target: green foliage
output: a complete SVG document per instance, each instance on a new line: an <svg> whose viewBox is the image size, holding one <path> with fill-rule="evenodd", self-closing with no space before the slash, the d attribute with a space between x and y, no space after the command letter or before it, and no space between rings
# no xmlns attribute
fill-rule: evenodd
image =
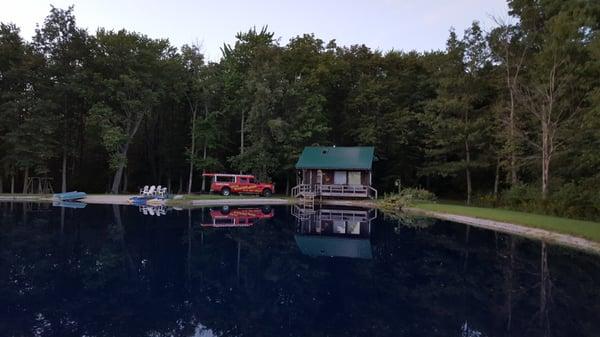
<svg viewBox="0 0 600 337"><path fill-rule="evenodd" d="M496 197L490 194L486 194L477 198L477 204L484 207L492 207L505 208L519 211L553 215L577 219L600 220L600 198L595 187L597 181L589 180L584 184L579 184L572 182L563 184L549 195L545 200L541 198L537 187L520 184L512 187L504 191L500 196Z"/></svg>
<svg viewBox="0 0 600 337"><path fill-rule="evenodd" d="M233 44L224 46L221 60L207 63L198 46L185 45L177 49L166 40L150 38L140 33L100 29L92 34L77 26L73 9L52 8L30 43L22 39L18 27L4 23L0 27L0 177L12 176L20 183L28 172L44 172L58 181L63 170L71 174L74 188L101 192L111 180L113 191L157 183L174 188L204 170L251 173L289 188L296 182L294 164L303 148L310 145L375 146L378 160L374 165L373 185L381 192L394 190L396 179L409 186L424 186L443 198L469 198L473 194L483 195L478 202L506 207L591 218L597 217L600 133L600 63L599 4L591 1L508 1L515 24L502 24L485 33L476 21L461 35L451 30L445 51L420 52L376 51L364 45L340 46L334 41L324 41L308 33L283 43L265 27L238 33ZM549 186L546 201L540 201L540 180ZM540 167L550 168L545 180ZM193 191L199 187L194 178Z"/></svg>
<svg viewBox="0 0 600 337"><path fill-rule="evenodd" d="M411 202L416 202L423 201L434 202L438 199L435 194L425 189L421 188L405 188L400 191L399 195L407 200Z"/></svg>
<svg viewBox="0 0 600 337"><path fill-rule="evenodd" d="M383 198L378 201L378 207L388 215L399 219L405 216L403 212L403 208L410 207L419 202L434 202L438 199L432 192L419 188L407 188L401 190L400 193L385 194Z"/></svg>

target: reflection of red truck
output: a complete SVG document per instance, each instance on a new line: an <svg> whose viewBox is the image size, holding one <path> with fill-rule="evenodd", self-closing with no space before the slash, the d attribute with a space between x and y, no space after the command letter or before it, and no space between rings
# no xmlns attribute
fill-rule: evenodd
<svg viewBox="0 0 600 337"><path fill-rule="evenodd" d="M246 194L258 194L269 198L274 192L274 184L270 183L261 183L256 180L255 176L251 175L221 174L213 173L207 173L202 176L211 177L212 181L210 188L212 192L221 194L228 197L231 193Z"/></svg>
<svg viewBox="0 0 600 337"><path fill-rule="evenodd" d="M212 219L212 223L205 223L200 225L203 227L248 227L253 225L255 221L262 219L268 219L274 217L274 212L268 205L261 208L235 208L231 209L227 206L220 209L210 209L210 215Z"/></svg>

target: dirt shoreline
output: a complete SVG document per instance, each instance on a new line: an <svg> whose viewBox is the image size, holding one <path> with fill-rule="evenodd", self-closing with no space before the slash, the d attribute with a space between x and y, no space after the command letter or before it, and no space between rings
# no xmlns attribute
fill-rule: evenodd
<svg viewBox="0 0 600 337"><path fill-rule="evenodd" d="M438 219L456 222L472 226L533 239L577 249L600 255L600 243L582 238L541 229L529 227L522 225L479 218L425 210L414 208L405 208L406 213L426 216ZM175 200L167 202L168 206L190 207L189 208L212 206L251 206L274 205L292 205L296 203L294 199L274 198L250 198L246 199L211 199ZM108 204L129 205L129 198L137 195L106 195L89 195L79 201L90 204ZM326 199L322 201L322 205L370 208L377 208L377 203L372 201L356 200L340 200ZM0 201L25 202L52 202L52 198L48 196L35 196L18 194L12 195L0 195Z"/></svg>
<svg viewBox="0 0 600 337"><path fill-rule="evenodd" d="M559 233L537 228L529 227L522 225L479 218L432 211L424 210L416 208L406 208L405 211L412 214L421 215L438 219L456 222L472 226L491 230L508 234L515 235L559 245L581 250L600 255L600 243L586 239L566 234Z"/></svg>

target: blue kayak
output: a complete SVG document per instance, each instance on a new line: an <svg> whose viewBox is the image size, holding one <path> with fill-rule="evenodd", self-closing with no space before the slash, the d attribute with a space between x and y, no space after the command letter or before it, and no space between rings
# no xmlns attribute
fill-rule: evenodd
<svg viewBox="0 0 600 337"><path fill-rule="evenodd" d="M87 204L82 202L64 201L54 201L53 204L54 208L55 207L72 208L77 209L85 208L87 205Z"/></svg>
<svg viewBox="0 0 600 337"><path fill-rule="evenodd" d="M151 197L137 196L129 199L129 203L132 205L136 205L141 206L146 205L147 200L151 199L149 198Z"/></svg>
<svg viewBox="0 0 600 337"><path fill-rule="evenodd" d="M72 191L73 192L68 192L64 193L54 194L53 197L56 200L66 201L69 200L76 200L81 199L86 197L88 195L84 192Z"/></svg>

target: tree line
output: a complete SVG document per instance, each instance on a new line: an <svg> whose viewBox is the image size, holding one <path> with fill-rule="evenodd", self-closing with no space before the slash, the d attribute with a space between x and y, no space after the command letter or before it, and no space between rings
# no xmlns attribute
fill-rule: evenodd
<svg viewBox="0 0 600 337"><path fill-rule="evenodd" d="M165 39L153 39L136 31L99 29L93 34L78 26L72 9L53 8L28 42L14 24L2 23L0 27L0 192L21 192L31 176L52 177L56 190L78 189L97 192L135 191L141 185L161 183L176 192L206 190L206 183L199 174L208 171L248 172L276 182L280 193L296 184L295 161L305 145L372 145L376 147L375 186L383 191L392 191L398 178L404 186L423 186L449 198L462 198L469 202L527 196L528 200L577 199L593 212L599 210L600 149L600 4L594 1L510 0L508 17L485 31L476 20L465 32L450 31L445 50L425 52L379 51L363 45L339 46L335 40L326 42L311 34L294 37L284 44L266 27L236 34L235 44L223 46L219 62L206 62L199 45L174 46Z"/></svg>

